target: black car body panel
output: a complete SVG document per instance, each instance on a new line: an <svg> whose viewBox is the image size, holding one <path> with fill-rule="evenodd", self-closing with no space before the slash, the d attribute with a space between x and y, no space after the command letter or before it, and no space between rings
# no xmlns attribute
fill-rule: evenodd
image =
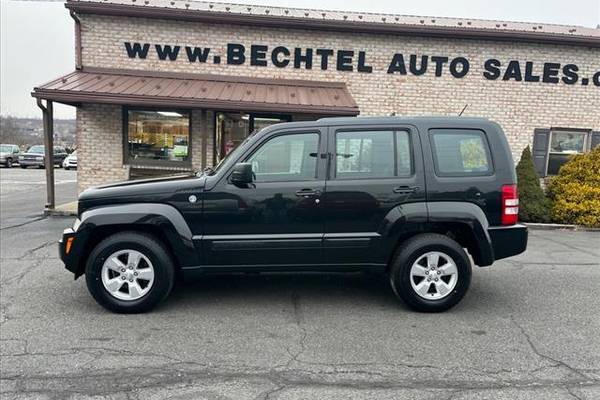
<svg viewBox="0 0 600 400"><path fill-rule="evenodd" d="M134 203L122 204L99 207L87 210L80 214L76 229L68 229L63 232L63 236L60 242L60 255L67 268L78 275L82 274L84 266L80 255L89 253L95 234L107 227L125 230L159 231L161 236L166 242L177 262L182 268L200 265L199 249L195 248L192 233L180 212L172 206L165 203ZM74 237L69 253L66 252L65 245L69 237Z"/></svg>
<svg viewBox="0 0 600 400"><path fill-rule="evenodd" d="M163 238L168 244L182 273L189 276L205 272L224 271L385 270L399 245L406 239L420 233L434 232L450 235L470 252L476 264L482 266L491 265L493 261L523 252L527 242L527 229L522 225L501 226L502 185L516 185L516 175L510 150L501 128L495 123L479 118L387 118L330 118L317 121L276 124L252 135L212 172L201 175L119 183L86 190L79 198L79 225L76 230L66 230L60 246L61 257L69 270L81 275L83 262L101 229L128 230L147 229ZM410 165L402 175L396 160L393 176L374 178L348 177L342 172L336 177L336 163L355 154L338 153L336 134L366 131L393 132L395 158L400 135L410 153ZM232 172L237 163L249 163L265 143L282 136L308 134L318 139L314 152L304 154L314 165L314 173L299 166L304 178L289 180L257 180L243 185L231 179ZM445 176L437 170L439 161L434 154L433 132L456 129L476 132L490 149L486 156L492 166L475 176ZM68 237L74 237L69 254L64 250Z"/></svg>

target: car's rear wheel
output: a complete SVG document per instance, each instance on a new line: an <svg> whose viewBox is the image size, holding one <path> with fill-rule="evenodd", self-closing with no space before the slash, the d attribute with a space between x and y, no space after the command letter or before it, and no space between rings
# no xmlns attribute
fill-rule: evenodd
<svg viewBox="0 0 600 400"><path fill-rule="evenodd" d="M135 232L123 232L108 237L98 244L91 253L86 264L86 281L88 289L96 301L105 308L118 313L137 313L149 311L168 296L173 286L174 280L174 266L168 251L161 242L151 235Z"/></svg>
<svg viewBox="0 0 600 400"><path fill-rule="evenodd" d="M413 309L425 312L439 312L447 310L457 304L465 295L471 281L471 263L463 248L455 241L444 235L436 234L423 234L410 239L398 250L390 268L390 279L392 287L397 296Z"/></svg>

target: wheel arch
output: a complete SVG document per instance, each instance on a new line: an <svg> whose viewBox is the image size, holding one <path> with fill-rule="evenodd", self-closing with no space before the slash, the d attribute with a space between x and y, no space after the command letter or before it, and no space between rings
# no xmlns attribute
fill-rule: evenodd
<svg viewBox="0 0 600 400"><path fill-rule="evenodd" d="M180 213L174 207L164 204L151 204L143 203L101 207L94 208L84 212L81 216L81 221L77 230L77 237L82 239L76 248L78 261L75 273L75 278L83 275L88 256L96 245L113 234L126 231L143 233L152 235L163 243L170 255L178 271L182 266L199 265L197 253L193 243L191 231Z"/></svg>
<svg viewBox="0 0 600 400"><path fill-rule="evenodd" d="M393 247L387 263L388 267L397 251L405 241L419 234L436 233L447 236L459 243L472 257L475 264L479 266L490 266L494 260L494 252L488 230L488 221L481 208L474 204L462 202L431 202L427 204L428 212L426 217L413 215L413 218L398 218L388 227L388 236L392 237Z"/></svg>

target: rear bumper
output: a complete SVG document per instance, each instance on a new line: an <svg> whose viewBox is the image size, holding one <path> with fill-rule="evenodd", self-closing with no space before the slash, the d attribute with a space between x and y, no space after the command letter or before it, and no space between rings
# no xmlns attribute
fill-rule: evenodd
<svg viewBox="0 0 600 400"><path fill-rule="evenodd" d="M517 255L522 253L526 250L528 239L528 231L526 226L518 224L509 226L493 227L488 228L490 239L494 254L494 259L497 260Z"/></svg>

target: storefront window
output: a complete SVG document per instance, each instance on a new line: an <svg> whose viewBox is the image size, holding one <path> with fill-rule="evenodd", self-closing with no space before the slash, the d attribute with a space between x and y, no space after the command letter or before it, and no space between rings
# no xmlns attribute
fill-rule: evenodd
<svg viewBox="0 0 600 400"><path fill-rule="evenodd" d="M127 110L127 144L129 161L143 163L143 162L156 163L166 162L181 163L190 161L190 116L189 112L177 111L161 111Z"/></svg>

